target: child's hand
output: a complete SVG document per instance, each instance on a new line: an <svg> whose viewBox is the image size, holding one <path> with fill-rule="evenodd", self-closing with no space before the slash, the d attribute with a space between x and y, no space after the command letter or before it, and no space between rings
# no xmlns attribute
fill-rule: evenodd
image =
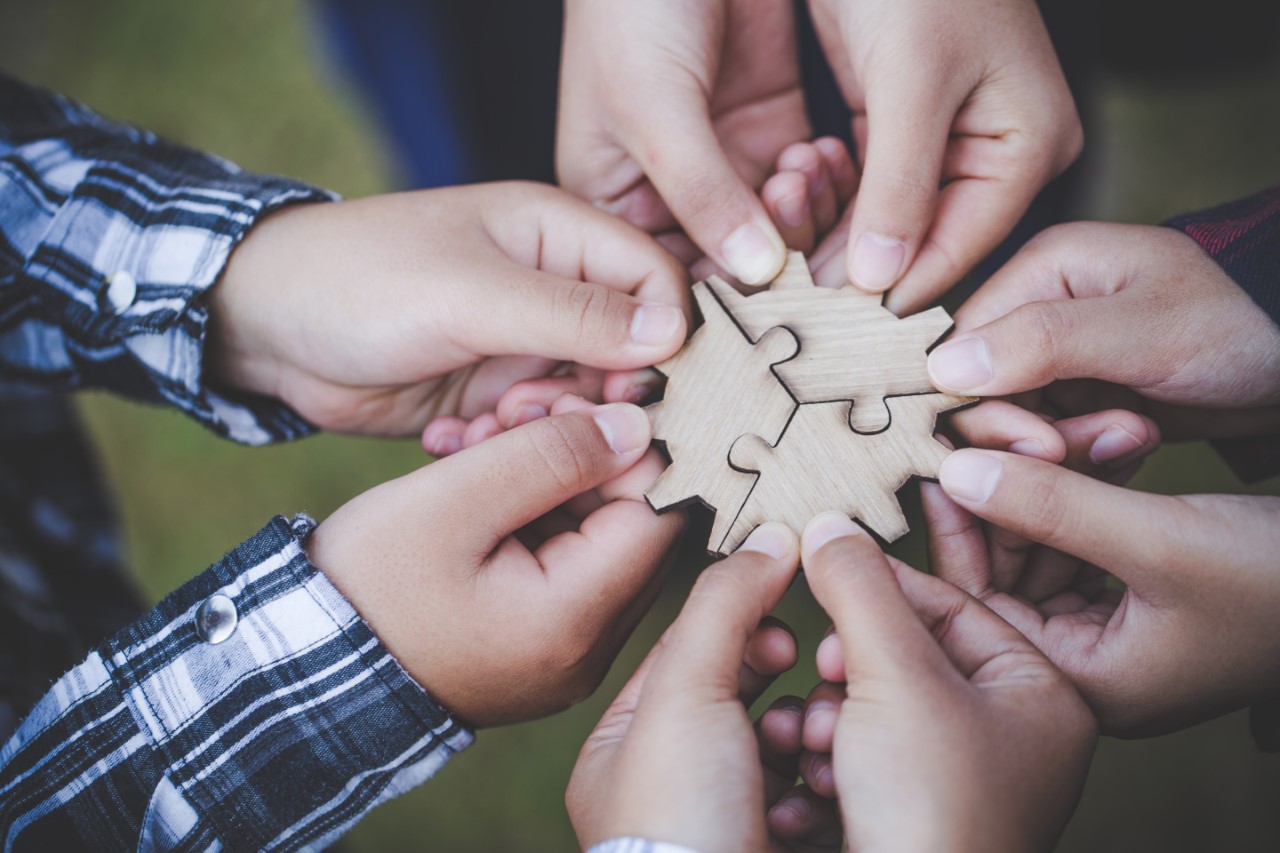
<svg viewBox="0 0 1280 853"><path fill-rule="evenodd" d="M1066 677L1016 631L974 599L949 584L884 556L867 534L839 513L826 513L809 523L802 540L805 575L815 596L834 621L837 632L819 647L819 672L830 680L811 695L806 712L804 746L819 752L834 752L830 759L810 754L802 764L803 776L819 794L837 795L850 849L1016 851L1051 849L1079 798L1096 738L1096 722Z"/></svg>
<svg viewBox="0 0 1280 853"><path fill-rule="evenodd" d="M279 397L316 425L338 431L408 435L442 414L472 418L491 410L502 393L521 380L554 375L561 393L583 390L597 395L605 380L599 370L628 372L672 356L685 340L687 296L685 275L679 264L643 233L552 188L529 184L493 184L484 186L415 192L330 204L285 207L256 226L233 255L221 282L211 292L211 367L217 380L242 390Z"/></svg>
<svg viewBox="0 0 1280 853"><path fill-rule="evenodd" d="M1168 228L1077 223L1051 229L1036 237L956 313L957 335L930 353L929 372L939 389L953 393L1000 395L1044 389L1031 404L1063 417L1100 408L1131 408L1154 417L1167 437L1215 437L1263 432L1280 427L1280 329L1189 237Z"/></svg>
<svg viewBox="0 0 1280 853"><path fill-rule="evenodd" d="M568 396L555 405L552 416L507 432L484 444L380 486L347 503L316 529L307 545L310 558L348 598L410 674L450 710L472 726L491 726L544 716L584 699L597 686L615 655L658 591L665 573L666 555L683 523L681 513L654 514L641 496L663 468L660 457L649 448L649 422L642 410L622 403L597 408Z"/></svg>
<svg viewBox="0 0 1280 853"><path fill-rule="evenodd" d="M840 833L833 809L802 789L793 789L800 734L795 698L776 702L754 731L746 710L778 675L796 663L796 643L784 626L767 618L795 575L798 560L796 536L782 525L770 524L757 529L734 555L703 573L677 619L601 719L580 753L566 797L570 818L584 848L611 838L637 837L683 845L704 853L766 850L775 822L789 841L774 839L777 849L840 849ZM773 806L787 812L766 824L766 809ZM814 807L804 818L798 817L800 800Z"/></svg>
<svg viewBox="0 0 1280 853"><path fill-rule="evenodd" d="M1272 628L1280 605L1280 576L1274 568L1280 547L1280 498L1207 495L1168 497L1130 491L1057 466L998 452L965 450L950 456L941 468L941 485L923 488L934 572L985 602L1030 639L1074 680L1110 734L1147 735L1173 730L1243 706L1271 692L1280 677L1280 639ZM1123 591L1108 585L1108 574L1125 583ZM994 525L986 531L978 518Z"/></svg>

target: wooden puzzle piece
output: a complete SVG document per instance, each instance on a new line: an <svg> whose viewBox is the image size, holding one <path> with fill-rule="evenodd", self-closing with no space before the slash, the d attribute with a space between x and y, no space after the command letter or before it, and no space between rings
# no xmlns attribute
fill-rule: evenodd
<svg viewBox="0 0 1280 853"><path fill-rule="evenodd" d="M746 297L713 275L707 283L750 339L756 340L773 328L781 326L793 332L800 342L799 356L777 367L777 374L800 403L853 401L850 426L859 432L870 433L886 430L891 420L883 399L887 397L935 392L926 369L927 349L951 328L952 320L944 309L936 308L901 320L882 305L883 297L866 293L850 285L837 289L816 287L802 254L791 252L783 271L768 290Z"/></svg>
<svg viewBox="0 0 1280 853"><path fill-rule="evenodd" d="M862 521L886 541L892 542L908 531L908 524L894 493L913 476L936 478L940 464L950 451L933 437L938 413L973 403L977 399L936 393L888 398L886 403L890 411L891 428L871 435L857 433L849 428L850 401L799 405L780 442L770 442L757 435L743 436L731 447L729 461L735 468L760 474L727 537L714 550L725 555L736 549L755 527L769 520L785 523L799 534L811 518L827 510L838 510Z"/></svg>
<svg viewBox="0 0 1280 853"><path fill-rule="evenodd" d="M797 404L770 368L797 354L796 336L784 329L769 330L753 345L730 318L705 283L697 283L692 292L705 320L679 353L656 368L668 378L663 400L648 407L654 439L664 442L672 463L644 496L657 512L698 498L716 513L708 548L722 541L752 488L756 477L730 468L727 451L740 436L754 433L776 444Z"/></svg>

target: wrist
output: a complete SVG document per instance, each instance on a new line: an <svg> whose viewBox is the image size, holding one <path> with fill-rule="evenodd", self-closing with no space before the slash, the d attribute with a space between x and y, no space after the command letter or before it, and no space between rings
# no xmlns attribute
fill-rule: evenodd
<svg viewBox="0 0 1280 853"><path fill-rule="evenodd" d="M282 330L271 328L276 315L270 304L269 293L278 291L290 272L288 260L280 257L278 236L293 215L306 208L302 205L293 205L271 212L251 228L232 252L220 277L210 289L206 298L209 312L208 334L205 346L206 373L210 382L221 387L279 398L280 358L274 346Z"/></svg>

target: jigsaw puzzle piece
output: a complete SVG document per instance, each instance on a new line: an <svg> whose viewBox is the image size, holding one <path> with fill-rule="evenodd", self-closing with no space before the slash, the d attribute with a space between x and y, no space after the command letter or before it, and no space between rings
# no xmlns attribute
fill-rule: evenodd
<svg viewBox="0 0 1280 853"><path fill-rule="evenodd" d="M795 356L799 346L795 336L785 329L773 329L752 344L735 324L704 282L694 286L694 296L705 320L680 352L657 368L669 377L663 401L648 408L655 439L664 442L672 463L645 495L656 511L699 500L715 511L711 548L725 535L750 491L755 477L733 470L727 463L728 449L740 435L752 433L779 439L797 404L771 370L772 366Z"/></svg>
<svg viewBox="0 0 1280 853"><path fill-rule="evenodd" d="M771 445L757 436L743 436L730 449L729 464L743 472L758 472L756 483L718 550L726 554L736 549L755 527L767 521L780 521L800 533L811 518L827 510L838 510L860 521L886 541L892 542L908 532L908 523L894 494L913 476L934 478L950 450L933 438L938 413L972 403L976 398L931 394L889 398L887 402L893 423L889 429L869 436L849 429L850 402L806 404L798 408L781 441Z"/></svg>

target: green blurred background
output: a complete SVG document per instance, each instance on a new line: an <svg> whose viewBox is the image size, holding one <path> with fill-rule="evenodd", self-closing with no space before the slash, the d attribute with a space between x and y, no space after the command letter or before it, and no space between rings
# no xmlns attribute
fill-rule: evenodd
<svg viewBox="0 0 1280 853"><path fill-rule="evenodd" d="M30 3L0 2L0 68L86 101L112 117L146 126L174 139L219 153L251 169L284 173L355 197L395 187L397 169L367 115L326 65L306 4L297 0L190 0L186 2L58 0ZM360 491L426 462L417 444L324 436L285 446L251 450L220 441L171 411L145 408L97 394L84 394L80 403L115 487L137 581L154 601L253 532L273 514L309 510L320 518ZM1082 217L1144 223L1240 195L1280 180L1280 66L1240 76L1179 83L1113 76L1100 80ZM699 565L682 565L595 698L556 718L481 734L476 745L419 790L376 811L345 843L354 850L406 849L559 851L574 845L561 797L578 748L603 707L677 609ZM1144 742L1103 741L1086 792L1060 850L1275 850L1280 842L1280 760L1255 753L1242 714L1237 714L1177 735ZM1280 494L1280 478L1245 490L1204 445L1163 448L1135 485L1158 492L1225 491ZM798 629L804 662L775 690L803 693L817 678L809 659L826 623L803 589L792 589L779 614ZM923 565L918 524L897 552Z"/></svg>

